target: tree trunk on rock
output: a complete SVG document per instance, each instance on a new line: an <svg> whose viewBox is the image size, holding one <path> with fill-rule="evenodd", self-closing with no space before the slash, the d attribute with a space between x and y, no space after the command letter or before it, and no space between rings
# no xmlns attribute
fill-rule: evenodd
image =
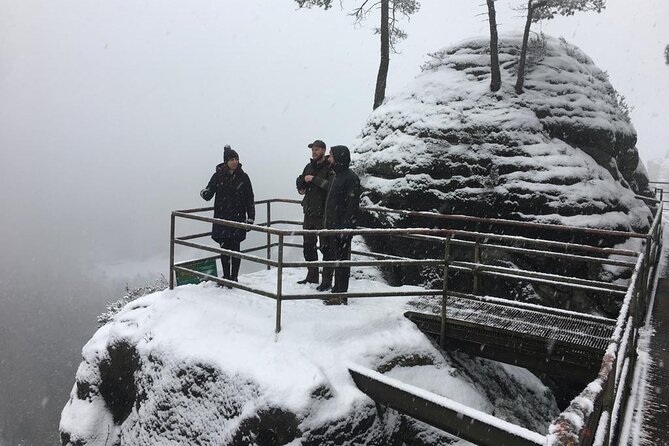
<svg viewBox="0 0 669 446"><path fill-rule="evenodd" d="M386 84L389 66L390 41L389 24L389 0L381 0L381 24L380 28L381 52L380 64L376 84L373 109L378 108L383 102L385 95Z"/></svg>
<svg viewBox="0 0 669 446"><path fill-rule="evenodd" d="M516 83L515 90L518 95L523 93L526 60L529 36L532 20L533 10L533 0L528 0L527 13L527 17L524 31L518 68L517 82Z"/></svg>
<svg viewBox="0 0 669 446"><path fill-rule="evenodd" d="M491 59L490 63L491 75L491 83L490 88L493 93L499 90L501 86L501 78L499 62L498 47L498 37L496 20L495 3L496 0L487 0L490 34L490 54Z"/></svg>

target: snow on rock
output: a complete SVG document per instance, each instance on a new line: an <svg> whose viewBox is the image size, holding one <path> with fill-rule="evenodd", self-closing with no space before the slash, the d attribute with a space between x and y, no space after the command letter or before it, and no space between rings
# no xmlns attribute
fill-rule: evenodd
<svg viewBox="0 0 669 446"><path fill-rule="evenodd" d="M407 298L351 299L348 306L325 306L319 301L284 301L281 333L274 334L275 301L239 290L223 289L207 284L189 285L144 296L129 304L87 342L71 395L62 413L60 428L63 445L285 445L358 444L381 445L406 443L429 445L457 443L457 439L389 410L378 413L373 402L356 388L345 364L354 363L398 378L410 385L419 386L473 408L545 434L551 419L559 412L552 396L535 376L521 369L503 367L486 360L445 356L402 314L407 308ZM276 286L275 270L241 276L242 283L272 289ZM313 291L314 286L295 286L303 271L285 270L284 291L290 293ZM352 280L351 290L381 291L388 287L383 282L366 278Z"/></svg>
<svg viewBox="0 0 669 446"><path fill-rule="evenodd" d="M371 114L353 148L353 162L362 179L364 204L394 209L427 211L646 233L652 220L650 208L636 195L650 195L647 175L636 150L636 135L625 106L603 72L583 52L564 40L541 35L532 40L524 94L517 95L514 88L521 36L511 35L499 41L502 89L490 93L489 43L487 38L471 39L432 54L422 71L407 87L387 100ZM621 303L609 295L588 296L555 287L524 285L505 279L483 283L481 293L605 315L616 315ZM487 251L487 263L599 280L628 280L630 271L611 272L598 266ZM407 257L442 257L443 247L399 240L370 239L366 240L374 250ZM619 244L625 240L537 230L496 227L509 233L603 246ZM386 227L424 227L442 224L415 216L369 213L362 220L364 225ZM404 271L390 279L394 282L440 286L440 273L424 268ZM456 290L468 292L468 288L457 289L459 283L472 283L470 278L454 278Z"/></svg>
<svg viewBox="0 0 669 446"><path fill-rule="evenodd" d="M650 212L642 201L635 198L635 193L649 194L648 179L635 147L636 133L621 102L606 75L582 51L565 41L543 35L532 41L524 93L518 96L513 90L521 36L502 38L499 47L503 89L495 93L489 92L489 44L487 39L472 39L432 54L419 76L401 92L389 98L372 113L354 146L354 165L361 174L367 203L398 209L423 210L624 230L644 231L649 228Z"/></svg>

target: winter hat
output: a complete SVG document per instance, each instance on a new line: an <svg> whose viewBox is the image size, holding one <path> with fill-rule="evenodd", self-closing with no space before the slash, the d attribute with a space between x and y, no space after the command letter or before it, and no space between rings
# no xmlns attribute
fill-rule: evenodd
<svg viewBox="0 0 669 446"><path fill-rule="evenodd" d="M234 159L239 159L239 156L237 152L230 147L230 145L225 145L224 148L224 161L226 164L229 160Z"/></svg>

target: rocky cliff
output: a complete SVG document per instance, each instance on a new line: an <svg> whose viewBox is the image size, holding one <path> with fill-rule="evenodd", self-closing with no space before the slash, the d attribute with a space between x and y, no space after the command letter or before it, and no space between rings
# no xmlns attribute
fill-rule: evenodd
<svg viewBox="0 0 669 446"><path fill-rule="evenodd" d="M412 210L427 210L626 230L643 230L649 227L649 210L633 195L649 192L647 178L635 147L636 134L627 114L628 110L602 71L584 53L564 40L544 36L532 41L524 93L519 96L513 91L521 37L501 39L499 48L503 87L499 92L489 92L489 45L486 39L470 40L433 54L420 75L400 93L390 98L372 113L354 147L354 162L359 172L363 174L366 203Z"/></svg>
<svg viewBox="0 0 669 446"><path fill-rule="evenodd" d="M444 357L416 327L402 316L408 302L402 298L352 300L348 306L323 306L320 301L296 301L284 303L282 332L274 334L275 301L258 295L203 284L185 286L141 297L128 305L96 333L83 350L83 356L69 400L62 413L60 428L63 446L262 445L432 445L457 444L459 440L389 410L379 412L373 402L354 387L346 366L352 362L448 397L467 405L543 433L558 411L554 398L538 379L525 370L455 354ZM248 285L264 284L270 290L276 273L264 271L239 278ZM380 280L352 280L352 288L379 292L387 288ZM305 292L304 288L293 284L304 272L286 270L286 292Z"/></svg>
<svg viewBox="0 0 669 446"><path fill-rule="evenodd" d="M426 211L638 232L648 231L652 213L639 195L650 195L647 176L636 149L636 134L628 115L628 107L609 82L606 73L600 69L580 50L564 40L541 35L531 41L524 94L517 95L514 90L521 36L512 36L499 40L502 90L490 92L489 44L487 39L472 39L434 53L415 80L372 113L354 147L354 164L362 179L364 204L395 209ZM558 263L540 264L535 260L513 255L497 263L591 278L610 276L606 270ZM434 226L435 222L408 216L368 213L365 223L371 226ZM411 256L442 255L425 246L397 241L389 244L376 240L367 240L376 249L394 254ZM543 293L526 287L509 295L509 284L483 289L490 294L554 304L555 289ZM406 271L402 280L411 283L434 283L428 271ZM624 240L575 239L570 234L567 240L611 246ZM614 302L598 304L595 312L617 311ZM531 235L559 238L559 234L536 233ZM523 230L515 234L529 235Z"/></svg>

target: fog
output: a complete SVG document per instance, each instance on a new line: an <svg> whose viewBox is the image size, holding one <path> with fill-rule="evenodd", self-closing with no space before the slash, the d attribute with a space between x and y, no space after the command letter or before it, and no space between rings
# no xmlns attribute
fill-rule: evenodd
<svg viewBox="0 0 669 446"><path fill-rule="evenodd" d="M164 0L0 0L0 359L0 444L56 444L58 417L73 382L81 348L95 329L95 316L104 309L104 302L120 298L125 283L139 283L167 273L170 210L204 205L198 194L222 159L223 144L232 144L252 181L257 199L276 197L297 198L293 181L309 158L307 143L318 137L330 144L351 144L371 110L378 60L378 37L373 34L376 16L359 26L336 5L332 10L298 10L293 0L194 0L190 1ZM639 135L638 146L644 160L664 157L667 148L669 69L664 63L664 48L669 42L669 4L664 0L610 0L603 14L584 13L535 25L534 30L563 37L581 47L602 68L633 109L632 118ZM409 36L391 57L387 95L391 95L417 75L428 53L470 37L487 34L484 2L423 0L421 9L404 27ZM522 30L523 14L510 8L525 2L497 2L500 33ZM349 10L355 3L349 0L343 6Z"/></svg>

